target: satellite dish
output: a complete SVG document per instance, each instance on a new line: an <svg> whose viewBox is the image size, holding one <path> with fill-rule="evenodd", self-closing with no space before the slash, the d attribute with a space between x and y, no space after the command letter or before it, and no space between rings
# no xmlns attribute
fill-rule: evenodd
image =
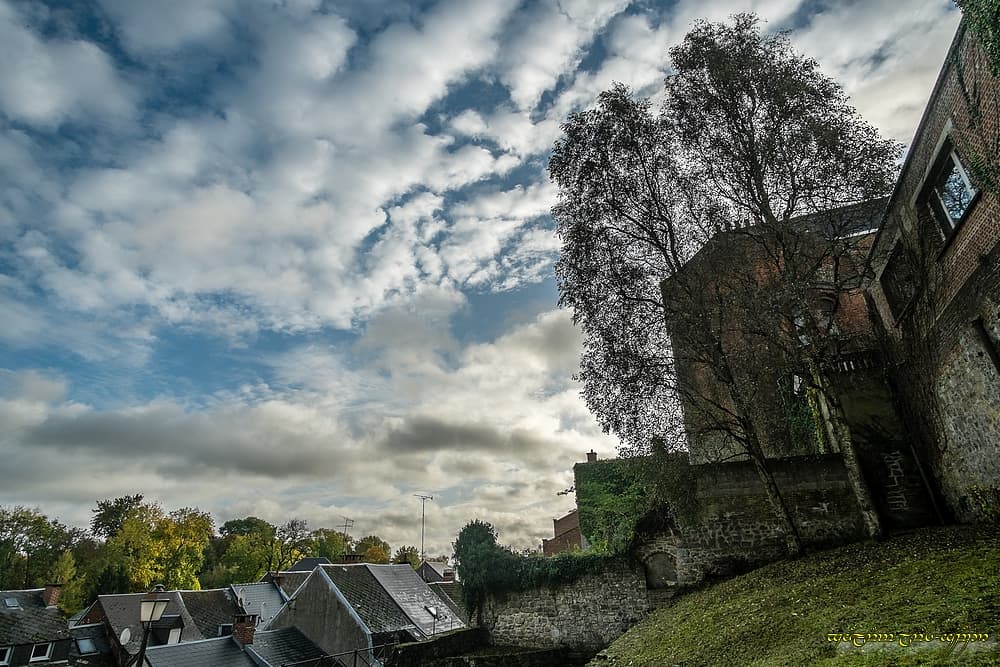
<svg viewBox="0 0 1000 667"><path fill-rule="evenodd" d="M123 646L129 643L131 639L131 630L127 627L122 630L120 634L120 642Z"/></svg>

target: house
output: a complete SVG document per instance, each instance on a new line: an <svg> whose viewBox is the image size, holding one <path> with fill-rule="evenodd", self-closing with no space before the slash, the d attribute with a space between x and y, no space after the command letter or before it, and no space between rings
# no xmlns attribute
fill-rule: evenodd
<svg viewBox="0 0 1000 667"><path fill-rule="evenodd" d="M431 582L454 581L456 577L454 568L444 561L433 561L423 560L417 569L418 575L426 582Z"/></svg>
<svg viewBox="0 0 1000 667"><path fill-rule="evenodd" d="M270 630L296 626L318 646L331 655L363 649L374 659L385 646L401 642L420 641L449 630L467 627L463 618L408 565L380 565L364 564L318 566L297 589L289 601L270 623Z"/></svg>
<svg viewBox="0 0 1000 667"><path fill-rule="evenodd" d="M13 666L41 663L48 664L67 665L73 646L73 639L59 609L56 605L62 588L56 584L40 589L0 591L0 665Z"/></svg>
<svg viewBox="0 0 1000 667"><path fill-rule="evenodd" d="M75 667L113 667L116 663L111 644L108 639L105 626L99 623L86 625L72 625L68 628L73 641L70 652L69 665Z"/></svg>
<svg viewBox="0 0 1000 667"><path fill-rule="evenodd" d="M550 539L543 539L542 546L544 556L553 556L558 554L587 548L587 543L580 530L578 511L574 509L564 516L553 520L553 529L554 537Z"/></svg>
<svg viewBox="0 0 1000 667"><path fill-rule="evenodd" d="M265 626L283 606L287 597L275 583L235 584L223 589L195 591L166 591L161 594L170 601L161 619L154 624L149 639L149 647L194 642L231 635L233 631L234 618L251 614L257 623ZM78 625L102 624L117 665L124 665L138 652L144 631L139 621L140 602L146 593L131 594L101 595L83 614Z"/></svg>
<svg viewBox="0 0 1000 667"><path fill-rule="evenodd" d="M1000 207L997 190L1000 183L1000 64L991 59L967 21L961 22L912 140L896 186L882 219L868 259L872 277L866 289L881 338L891 378L910 429L910 437L937 483L948 512L962 521L987 520L1000 514L1000 348Z"/></svg>
<svg viewBox="0 0 1000 667"><path fill-rule="evenodd" d="M263 631L256 630L258 619L253 615L244 615L237 623L231 635L190 642L152 647L146 652L146 663L152 667L192 667L198 665L210 665L214 667L279 667L286 665L302 664L318 667L339 667L345 664L327 655L294 627L279 630Z"/></svg>

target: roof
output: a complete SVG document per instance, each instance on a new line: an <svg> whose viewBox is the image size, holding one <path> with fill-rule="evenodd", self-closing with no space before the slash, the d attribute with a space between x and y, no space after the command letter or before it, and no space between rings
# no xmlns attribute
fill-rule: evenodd
<svg viewBox="0 0 1000 667"><path fill-rule="evenodd" d="M0 646L56 641L69 638L68 627L57 607L45 605L42 595L44 589L31 589L27 590L0 591ZM9 608L2 602L7 599L17 600L17 607Z"/></svg>
<svg viewBox="0 0 1000 667"><path fill-rule="evenodd" d="M241 613L230 588L195 591L181 591L181 596L188 611L202 635L206 638L218 637L218 626L224 624L232 624L234 615Z"/></svg>
<svg viewBox="0 0 1000 667"><path fill-rule="evenodd" d="M83 625L74 625L69 628L69 632L74 640L71 645L69 660L71 665L82 667L111 667L115 664L111 646L106 636L105 627L102 623ZM97 653L81 653L81 641L90 640Z"/></svg>
<svg viewBox="0 0 1000 667"><path fill-rule="evenodd" d="M428 585L430 589L459 619L468 624L469 620L468 614L465 609L462 594L461 583L452 581L453 582L429 582Z"/></svg>
<svg viewBox="0 0 1000 667"><path fill-rule="evenodd" d="M324 651L313 643L295 627L289 627L276 630L257 632L254 637L252 651L272 665L276 666L308 660L315 660L326 655Z"/></svg>
<svg viewBox="0 0 1000 667"><path fill-rule="evenodd" d="M147 593L134 593L132 594L100 595L97 602L102 607L106 621L117 638L125 628L129 628L131 637L124 647L131 655L138 651L142 635L142 628L140 622L140 601ZM186 642L204 639L204 637L186 608L180 593L176 591L165 591L159 594L170 600L163 614L169 623L174 621L167 617L178 617L183 626L181 641ZM151 640L155 640L156 633L152 633Z"/></svg>
<svg viewBox="0 0 1000 667"><path fill-rule="evenodd" d="M259 615L260 625L265 628L268 622L275 616L284 604L287 598L276 585L269 582L261 582L245 584L234 584L230 587L234 592L238 602L246 613Z"/></svg>
<svg viewBox="0 0 1000 667"><path fill-rule="evenodd" d="M385 589L373 575L367 564L351 564L349 565L329 565L322 568L352 606L368 628L373 634L415 629L414 624Z"/></svg>
<svg viewBox="0 0 1000 667"><path fill-rule="evenodd" d="M147 662L153 667L201 667L209 665L213 667L246 667L255 664L253 660L245 654L241 646L230 636L154 647L148 649L146 655Z"/></svg>
<svg viewBox="0 0 1000 667"><path fill-rule="evenodd" d="M424 560L421 564L421 566L427 566L433 569L437 574L443 578L445 575L446 571L454 572L454 569L446 561L434 561Z"/></svg>
<svg viewBox="0 0 1000 667"><path fill-rule="evenodd" d="M295 592L305 581L311 573L311 571L283 571L276 574L270 573L264 577L266 581L273 581L276 575L279 580L279 586L286 596L291 597Z"/></svg>
<svg viewBox="0 0 1000 667"><path fill-rule="evenodd" d="M334 563L325 557L310 557L301 559L287 570L293 572L298 572L303 571L310 572L318 566L323 565L329 565Z"/></svg>
<svg viewBox="0 0 1000 667"><path fill-rule="evenodd" d="M441 600L409 565L376 565L367 565L372 574L413 623L427 636L456 627L464 627L465 623L460 619L450 618L451 614L441 609ZM437 618L429 609L437 610Z"/></svg>

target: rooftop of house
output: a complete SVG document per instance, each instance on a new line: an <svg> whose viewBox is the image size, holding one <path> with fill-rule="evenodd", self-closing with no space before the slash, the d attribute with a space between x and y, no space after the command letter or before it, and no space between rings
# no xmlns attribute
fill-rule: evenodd
<svg viewBox="0 0 1000 667"><path fill-rule="evenodd" d="M446 572L450 572L454 573L454 568L445 561L435 561L425 560L421 562L421 567L427 566L433 569L439 576L444 577Z"/></svg>
<svg viewBox="0 0 1000 667"><path fill-rule="evenodd" d="M57 607L46 605L43 598L43 589L0 591L0 646L5 646L56 641L69 638L70 634L66 623Z"/></svg>
<svg viewBox="0 0 1000 667"><path fill-rule="evenodd" d="M310 572L320 565L328 565L333 564L330 560L324 557L311 557L307 558L302 558L288 569L289 572L302 572L300 571Z"/></svg>
<svg viewBox="0 0 1000 667"><path fill-rule="evenodd" d="M232 624L234 615L241 613L231 588L194 591L181 591L181 596L188 611L202 635L206 638L219 637L219 625Z"/></svg>
<svg viewBox="0 0 1000 667"><path fill-rule="evenodd" d="M326 654L295 628L285 628L278 630L256 632L252 644L243 647L231 636L207 639L198 641L153 647L148 650L146 656L151 667L200 667L206 665L217 667L242 667L266 665L276 667L308 661L317 661ZM323 665L330 665L331 661L324 661Z"/></svg>
<svg viewBox="0 0 1000 667"><path fill-rule="evenodd" d="M352 564L322 566L325 572L355 610L368 628L374 634L404 630L416 630L416 626L400 607L389 593L374 576L368 564Z"/></svg>
<svg viewBox="0 0 1000 667"><path fill-rule="evenodd" d="M116 637L120 637L124 629L129 628L129 640L122 645L131 654L135 654L139 648L143 632L140 622L140 602L146 593L100 595L95 603L101 606L107 624ZM169 600L160 622L155 627L182 627L180 640L184 642L197 641L205 638L188 611L180 592L176 591L165 591L157 595ZM154 632L149 640L159 642L158 633Z"/></svg>
<svg viewBox="0 0 1000 667"><path fill-rule="evenodd" d="M451 628L464 627L465 623L460 619L451 618L450 610L446 612L441 605L441 600L409 565L374 565L368 564L367 567L378 582L389 594L410 620L426 636Z"/></svg>
<svg viewBox="0 0 1000 667"><path fill-rule="evenodd" d="M287 597L280 588L273 583L267 582L260 582L247 584L235 584L231 586L236 595L237 601L245 613L259 615L261 627L266 627L272 618L276 615L287 599Z"/></svg>
<svg viewBox="0 0 1000 667"><path fill-rule="evenodd" d="M443 581L441 582L429 582L428 585L431 591L449 608L456 618L461 619L464 623L468 624L469 620L468 614L465 608L462 593L461 583L453 581Z"/></svg>

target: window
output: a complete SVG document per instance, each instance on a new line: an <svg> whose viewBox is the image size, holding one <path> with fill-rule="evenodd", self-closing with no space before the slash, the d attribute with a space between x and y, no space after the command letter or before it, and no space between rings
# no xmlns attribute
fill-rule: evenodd
<svg viewBox="0 0 1000 667"><path fill-rule="evenodd" d="M9 665L12 651L12 647L0 647L0 665Z"/></svg>
<svg viewBox="0 0 1000 667"><path fill-rule="evenodd" d="M898 322L916 294L918 287L917 275L911 259L907 256L902 241L897 241L890 252L887 263L879 278L879 282L894 319Z"/></svg>
<svg viewBox="0 0 1000 667"><path fill-rule="evenodd" d="M181 628L170 628L167 644L175 644L180 642L182 630Z"/></svg>
<svg viewBox="0 0 1000 667"><path fill-rule="evenodd" d="M82 655L87 655L97 653L97 648L93 639L89 638L81 638L76 640L77 642L78 652Z"/></svg>
<svg viewBox="0 0 1000 667"><path fill-rule="evenodd" d="M5 608L13 609L19 608L19 602L17 598L9 597L4 599L4 604Z"/></svg>
<svg viewBox="0 0 1000 667"><path fill-rule="evenodd" d="M963 221L975 200L978 192L972 182L966 169L949 141L946 140L932 169L925 191L925 195L928 205L946 237Z"/></svg>
<svg viewBox="0 0 1000 667"><path fill-rule="evenodd" d="M52 647L52 643L47 643L43 644L37 644L33 645L31 655L29 661L32 662L49 660L51 655Z"/></svg>

